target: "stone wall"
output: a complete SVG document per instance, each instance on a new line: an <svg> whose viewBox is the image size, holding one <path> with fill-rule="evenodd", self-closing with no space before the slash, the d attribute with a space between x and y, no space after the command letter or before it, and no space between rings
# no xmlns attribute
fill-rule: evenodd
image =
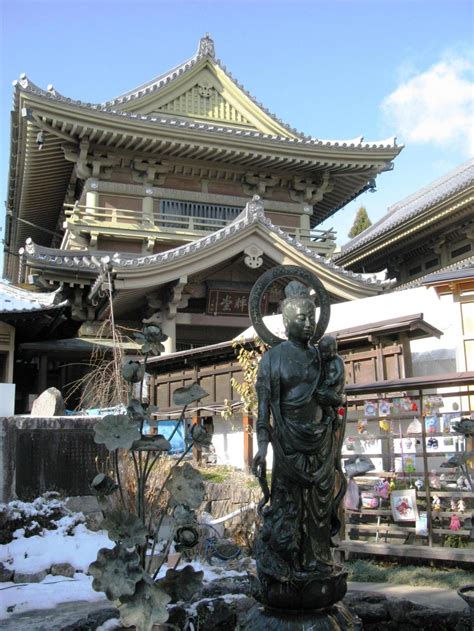
<svg viewBox="0 0 474 631"><path fill-rule="evenodd" d="M94 417L69 416L45 418L28 416L0 417L0 501L7 502L14 498L29 499L36 497L47 491L56 490L65 495L85 495L90 493L89 483L98 470L98 466L106 463L108 452L102 445L96 445L93 438L93 425L98 419Z"/></svg>
<svg viewBox="0 0 474 631"><path fill-rule="evenodd" d="M262 494L260 488L253 485L248 487L245 483L241 484L234 482L218 483L206 482L205 485L206 492L204 509L211 514L215 519L231 513L246 506L251 502L256 503L261 499Z"/></svg>

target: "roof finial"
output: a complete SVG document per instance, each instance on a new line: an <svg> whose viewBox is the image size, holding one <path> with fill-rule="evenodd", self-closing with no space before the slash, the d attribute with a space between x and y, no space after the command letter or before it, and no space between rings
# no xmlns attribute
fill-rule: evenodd
<svg viewBox="0 0 474 631"><path fill-rule="evenodd" d="M199 43L198 56L208 56L214 59L215 57L215 53L214 42L208 33L206 33L205 37L201 38Z"/></svg>

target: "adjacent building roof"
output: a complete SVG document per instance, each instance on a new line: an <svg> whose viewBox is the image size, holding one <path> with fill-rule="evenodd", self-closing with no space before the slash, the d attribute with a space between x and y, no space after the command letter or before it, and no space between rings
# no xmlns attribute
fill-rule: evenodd
<svg viewBox="0 0 474 631"><path fill-rule="evenodd" d="M58 291L47 293L42 293L28 290L14 286L4 280L0 280L0 317L5 315L27 313L56 309L61 309L67 305L67 301L60 300Z"/></svg>
<svg viewBox="0 0 474 631"><path fill-rule="evenodd" d="M426 337L440 337L442 332L424 320L423 314L414 314L367 324L349 329L332 330L327 334L337 337L339 346L353 345L360 341L364 342L375 336L386 337L395 336L400 333L406 333L410 340ZM147 370L153 374L158 374L181 368L188 370L190 366L211 364L220 361L236 360L236 350L233 340L192 349L177 352L163 356L151 357L147 362ZM244 333L246 342L241 338L236 338L240 344L252 347L252 339L248 334L253 332L253 327ZM282 316L271 316L275 319ZM269 318L264 318L265 322Z"/></svg>
<svg viewBox="0 0 474 631"><path fill-rule="evenodd" d="M341 265L349 265L367 256L376 250L383 250L384 246L388 240L392 241L402 239L406 233L412 233L426 228L426 225L435 223L470 203L474 201L474 160L470 160L451 171L444 176L390 207L387 212L381 219L358 235L341 248L341 252L334 257ZM443 208L439 214L434 214L430 211L437 210L444 201L451 201L449 209ZM462 193L462 200L456 197Z"/></svg>

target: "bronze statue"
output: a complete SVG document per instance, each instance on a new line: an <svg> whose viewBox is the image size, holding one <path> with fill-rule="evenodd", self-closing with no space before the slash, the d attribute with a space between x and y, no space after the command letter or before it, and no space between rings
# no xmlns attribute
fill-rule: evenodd
<svg viewBox="0 0 474 631"><path fill-rule="evenodd" d="M259 336L273 347L265 352L260 363L256 385L258 400L257 434L258 450L253 462L253 472L259 478L265 493L267 448L270 442L273 449L273 465L270 491L261 503L261 509L269 498L270 504L262 510L263 523L257 536L256 547L257 572L261 588L260 600L267 607L290 610L316 610L329 607L343 598L346 591L346 571L332 561L332 539L340 529L338 508L345 491L345 482L340 463L343 429L339 409L344 403L344 367L342 359L336 354L335 339L323 338L317 347L314 343L321 337L329 317L329 302L325 291L318 279L298 267L281 267L270 271L258 281L251 297L251 318ZM273 339L257 314L259 302L266 288L276 279L283 276L295 276L303 279L314 288L319 299L320 315L316 324L315 305L306 286L297 281L290 282L285 289L286 297L282 304L283 320L288 340Z"/></svg>

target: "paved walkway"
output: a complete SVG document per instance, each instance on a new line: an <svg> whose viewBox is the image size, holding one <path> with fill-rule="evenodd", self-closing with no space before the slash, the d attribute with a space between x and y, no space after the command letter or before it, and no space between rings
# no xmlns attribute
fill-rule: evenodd
<svg viewBox="0 0 474 631"><path fill-rule="evenodd" d="M0 631L58 631L95 611L113 606L108 600L92 602L71 602L62 604L53 609L36 610L14 615L7 620L0 620ZM348 587L349 591L367 591L379 593L390 598L406 599L419 604L446 608L452 610L464 610L467 605L457 594L455 590L429 587L418 587L407 585L399 585L388 583L349 582Z"/></svg>
<svg viewBox="0 0 474 631"><path fill-rule="evenodd" d="M91 602L83 601L76 601L63 603L52 609L38 609L12 615L8 620L0 620L0 627L1 631L60 631L64 628L75 623L82 618L86 618L90 613L114 606L109 600L105 600Z"/></svg>
<svg viewBox="0 0 474 631"><path fill-rule="evenodd" d="M466 608L467 606L464 600L458 596L455 590L444 588L438 588L423 586L399 585L391 583L348 582L348 591L366 591L377 592L389 598L405 599L425 606L440 607L458 611Z"/></svg>

